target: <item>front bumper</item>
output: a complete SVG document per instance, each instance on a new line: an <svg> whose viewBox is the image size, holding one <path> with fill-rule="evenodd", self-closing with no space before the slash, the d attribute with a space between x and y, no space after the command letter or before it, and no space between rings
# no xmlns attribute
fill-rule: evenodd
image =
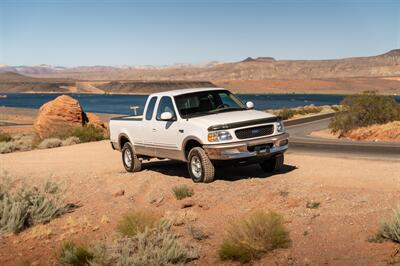
<svg viewBox="0 0 400 266"><path fill-rule="evenodd" d="M204 149L211 160L226 160L245 159L255 157L268 157L278 153L284 153L288 148L288 143L289 133L283 133L283 134L252 140L243 141L231 143L221 144L215 144L203 145Z"/></svg>

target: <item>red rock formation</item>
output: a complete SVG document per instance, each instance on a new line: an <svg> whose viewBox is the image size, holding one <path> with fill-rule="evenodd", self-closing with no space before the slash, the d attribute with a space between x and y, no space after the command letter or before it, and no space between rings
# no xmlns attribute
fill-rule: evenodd
<svg viewBox="0 0 400 266"><path fill-rule="evenodd" d="M69 130L77 127L81 127L87 124L92 124L99 127L106 128L104 124L97 115L90 113L84 113L83 109L78 101L71 97L66 95L62 95L51 101L46 103L40 108L38 116L34 124L34 128L40 138L47 138L56 136L61 134L67 134Z"/></svg>

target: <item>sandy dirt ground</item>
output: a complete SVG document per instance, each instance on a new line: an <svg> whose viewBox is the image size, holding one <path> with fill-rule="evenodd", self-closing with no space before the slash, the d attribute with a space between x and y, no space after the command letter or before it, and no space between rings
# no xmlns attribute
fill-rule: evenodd
<svg viewBox="0 0 400 266"><path fill-rule="evenodd" d="M381 222L391 216L393 209L400 205L400 158L390 160L345 158L319 154L307 155L289 151L286 156L286 165L280 173L268 176L256 165L237 168L231 167L217 169L218 180L209 184L194 184L188 177L185 164L169 161L157 161L146 163L142 172L133 174L124 172L120 159L120 153L111 149L108 140L46 150L38 150L0 155L0 168L7 171L9 176L30 184L40 184L50 179L62 182L66 190L66 201L76 203L82 206L73 212L52 221L48 224L35 226L17 235L0 235L0 265L16 265L24 259L44 263L55 261L55 255L62 241L71 240L93 244L113 238L117 221L125 213L135 209L152 209L166 216L186 217L185 222L201 228L210 238L200 241L191 240L200 249L200 259L189 263L193 265L214 265L219 264L232 265L228 262L219 262L216 252L223 236L223 229L232 221L257 209L274 210L283 215L293 243L291 248L274 252L256 263L256 265L386 265L400 260L396 254L397 245L390 243L370 243L366 239L375 233ZM194 196L188 199L196 204L192 207L181 209L182 202L175 199L170 189L177 184L185 184L194 189ZM187 226L179 225L172 227L182 239L188 239ZM305 206L310 200L321 204L318 209L309 209ZM124 190L124 196L113 195L120 190ZM288 192L287 196L281 196L282 191Z"/></svg>

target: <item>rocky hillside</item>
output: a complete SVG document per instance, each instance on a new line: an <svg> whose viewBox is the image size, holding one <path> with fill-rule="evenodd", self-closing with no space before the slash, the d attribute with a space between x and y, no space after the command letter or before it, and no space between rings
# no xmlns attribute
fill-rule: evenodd
<svg viewBox="0 0 400 266"><path fill-rule="evenodd" d="M381 77L396 76L400 75L400 48L378 56L362 57L328 60L276 60L271 57L248 58L239 62L219 64L213 64L206 67L195 66L191 65L183 67L147 68L126 67L122 68L99 67L74 69L66 69L52 72L41 76L56 77L67 77L79 79L124 80L253 80L276 79L303 79L326 78L370 77Z"/></svg>
<svg viewBox="0 0 400 266"><path fill-rule="evenodd" d="M35 78L22 75L17 73L9 72L0 73L0 92L46 92L50 93L55 92L71 92L71 87L75 87L75 81L71 79L61 78Z"/></svg>
<svg viewBox="0 0 400 266"><path fill-rule="evenodd" d="M145 94L175 89L193 88L210 87L216 87L213 83L206 81L86 81L78 81L70 79L60 78L36 78L22 75L17 73L9 72L0 73L0 93L18 93L22 92L37 93L110 93Z"/></svg>

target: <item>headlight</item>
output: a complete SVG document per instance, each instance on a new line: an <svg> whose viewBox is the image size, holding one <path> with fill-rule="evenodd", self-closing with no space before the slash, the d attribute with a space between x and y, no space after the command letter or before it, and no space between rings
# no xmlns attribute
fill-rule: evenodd
<svg viewBox="0 0 400 266"><path fill-rule="evenodd" d="M284 133L285 132L285 128L282 122L280 122L282 121L278 122L277 128L277 132L280 133Z"/></svg>
<svg viewBox="0 0 400 266"><path fill-rule="evenodd" d="M227 131L218 131L216 132L208 133L208 141L211 142L215 142L222 141L231 140L232 138L231 134Z"/></svg>

